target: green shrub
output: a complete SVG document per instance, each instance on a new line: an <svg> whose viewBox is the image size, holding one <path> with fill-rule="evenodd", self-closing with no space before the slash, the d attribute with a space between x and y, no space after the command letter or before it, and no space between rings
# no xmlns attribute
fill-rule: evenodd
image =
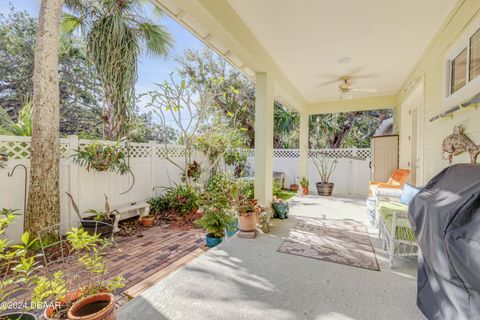
<svg viewBox="0 0 480 320"><path fill-rule="evenodd" d="M282 196L282 189L281 184L279 180L274 180L273 183L273 187L272 192L273 196L280 197Z"/></svg>
<svg viewBox="0 0 480 320"><path fill-rule="evenodd" d="M165 196L155 196L150 198L147 202L150 206L150 212L153 214L160 214L170 210L173 208L173 205L169 198Z"/></svg>
<svg viewBox="0 0 480 320"><path fill-rule="evenodd" d="M171 207L175 211L178 216L184 216L194 211L198 210L199 206L199 201L200 195L197 189L190 186L176 185L176 186L168 188L164 196L170 201Z"/></svg>

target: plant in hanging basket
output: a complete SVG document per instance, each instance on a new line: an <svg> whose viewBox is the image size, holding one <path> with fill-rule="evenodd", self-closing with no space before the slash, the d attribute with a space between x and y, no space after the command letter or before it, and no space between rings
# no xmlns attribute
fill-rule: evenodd
<svg viewBox="0 0 480 320"><path fill-rule="evenodd" d="M114 172L121 175L127 174L130 170L127 154L123 150L121 142L117 142L111 145L104 143L97 142L86 145L83 149L75 150L75 153L72 157L74 163L84 167L89 171L92 169L99 172L105 172L107 171Z"/></svg>

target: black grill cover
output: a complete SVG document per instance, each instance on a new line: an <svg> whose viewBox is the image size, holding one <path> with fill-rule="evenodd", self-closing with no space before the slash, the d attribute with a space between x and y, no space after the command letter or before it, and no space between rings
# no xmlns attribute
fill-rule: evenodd
<svg viewBox="0 0 480 320"><path fill-rule="evenodd" d="M409 207L410 221L415 232L421 251L419 258L417 298L417 305L428 319L480 319L480 165L466 164L459 164L448 167L430 181L422 192L415 197Z"/></svg>

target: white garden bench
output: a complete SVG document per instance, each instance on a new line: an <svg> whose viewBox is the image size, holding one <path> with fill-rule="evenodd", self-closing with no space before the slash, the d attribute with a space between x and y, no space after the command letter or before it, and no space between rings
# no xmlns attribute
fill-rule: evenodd
<svg viewBox="0 0 480 320"><path fill-rule="evenodd" d="M131 218L137 216L144 216L149 215L150 205L145 201L141 201L133 203L120 207L116 208L112 208L111 212L115 212L116 217L114 224L114 233L119 231L118 223L123 220Z"/></svg>

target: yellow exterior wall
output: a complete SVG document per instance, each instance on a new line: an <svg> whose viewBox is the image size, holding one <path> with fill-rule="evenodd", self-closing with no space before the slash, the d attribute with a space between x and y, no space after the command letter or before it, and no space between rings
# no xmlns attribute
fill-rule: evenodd
<svg viewBox="0 0 480 320"><path fill-rule="evenodd" d="M423 143L424 147L423 162L423 177L426 182L447 166L448 162L441 157L441 143L445 137L452 133L454 126L458 124L464 124L465 132L476 144L480 144L480 108L470 108L456 112L452 118L440 119L434 122L429 122L429 119L445 110L443 106L443 98L445 93L444 86L445 59L447 54L465 33L465 29L471 27L472 22L480 18L480 0L460 0L455 7L428 47L405 83L397 98L398 102L395 112L395 130L400 133L401 139L406 139L405 134L400 129L402 120L400 107L409 94L406 89L413 81L424 78L424 112ZM454 158L454 163L461 163L470 162L470 158L466 153Z"/></svg>

